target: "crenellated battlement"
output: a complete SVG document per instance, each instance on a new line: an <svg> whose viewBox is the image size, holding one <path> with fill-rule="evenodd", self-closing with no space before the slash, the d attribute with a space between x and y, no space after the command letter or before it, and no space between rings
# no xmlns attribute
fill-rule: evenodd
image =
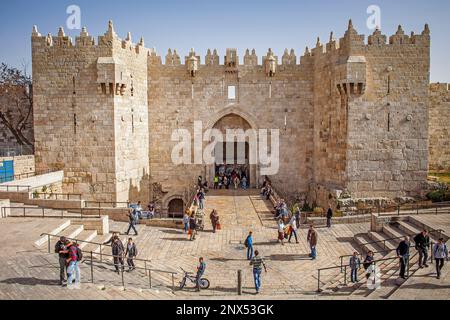
<svg viewBox="0 0 450 320"><path fill-rule="evenodd" d="M107 32L103 35L99 36L96 44L94 37L89 34L86 27L82 28L80 35L75 38L75 41L70 37L66 35L63 27L60 27L56 36L54 36L50 33L46 36L42 36L38 31L37 26L33 26L32 37L32 44L35 49L51 48L55 50L64 49L72 49L74 50L99 47L102 48L107 48L122 49L128 51L137 55L142 54L149 55L151 54L151 50L145 48L144 38L142 36L137 44L133 44L131 34L129 31L127 37L123 40L115 33L113 22L109 21Z"/></svg>
<svg viewBox="0 0 450 320"><path fill-rule="evenodd" d="M388 38L385 34L384 36L378 27L369 37L366 43L365 36L358 34L353 25L352 20L349 20L348 28L343 37L335 41L333 32L331 32L329 42L325 44L321 43L320 38L317 38L316 47L311 50L307 49L305 53L301 58L313 56L318 57L329 54L336 54L349 55L353 49L361 51L381 47L401 49L401 46L408 46L412 45L419 46L430 46L430 30L427 23L421 34L416 34L412 31L410 36L406 35L401 25L399 25L396 33Z"/></svg>

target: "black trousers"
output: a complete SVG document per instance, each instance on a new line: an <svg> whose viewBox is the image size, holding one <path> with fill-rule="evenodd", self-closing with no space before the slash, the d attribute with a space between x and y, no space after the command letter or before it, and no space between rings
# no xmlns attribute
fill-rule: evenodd
<svg viewBox="0 0 450 320"><path fill-rule="evenodd" d="M327 227L330 228L331 228L331 218L327 218Z"/></svg>
<svg viewBox="0 0 450 320"><path fill-rule="evenodd" d="M130 269L135 267L134 260L133 262L134 257L128 257L127 262L127 263L130 268Z"/></svg>
<svg viewBox="0 0 450 320"><path fill-rule="evenodd" d="M131 230L132 228L135 233L135 235L138 235L138 233L133 223L130 223L129 226L128 230L126 234L129 234Z"/></svg>
<svg viewBox="0 0 450 320"><path fill-rule="evenodd" d="M436 264L436 268L437 276L440 276L441 275L441 271L444 265L444 258L435 258Z"/></svg>
<svg viewBox="0 0 450 320"><path fill-rule="evenodd" d="M124 268L124 261L122 257L114 257L114 265L117 272L119 272L119 263L121 266L121 270L125 269Z"/></svg>
<svg viewBox="0 0 450 320"><path fill-rule="evenodd" d="M297 241L298 243L298 239L297 232L295 230L291 230L293 231L291 232L288 240L290 242L293 235L295 236L296 243Z"/></svg>
<svg viewBox="0 0 450 320"><path fill-rule="evenodd" d="M60 274L60 282L61 284L66 281L66 273L67 275L66 269L67 271L66 263L66 259L61 257L59 258Z"/></svg>

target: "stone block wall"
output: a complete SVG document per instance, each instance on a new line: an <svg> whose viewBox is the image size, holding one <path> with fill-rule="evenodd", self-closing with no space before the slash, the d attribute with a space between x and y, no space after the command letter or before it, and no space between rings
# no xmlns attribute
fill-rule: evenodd
<svg viewBox="0 0 450 320"><path fill-rule="evenodd" d="M450 172L450 92L450 84L437 83L435 84L431 84L429 91L430 95L429 122L429 154L430 158L429 169L433 172Z"/></svg>
<svg viewBox="0 0 450 320"><path fill-rule="evenodd" d="M14 161L14 175L17 176L23 175L24 179L26 174L31 174L35 172L35 158L32 154L27 156L7 157L0 157L0 162L7 161Z"/></svg>

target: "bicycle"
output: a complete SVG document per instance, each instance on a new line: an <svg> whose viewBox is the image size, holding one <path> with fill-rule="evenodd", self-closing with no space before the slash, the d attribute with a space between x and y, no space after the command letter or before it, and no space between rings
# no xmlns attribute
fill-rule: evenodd
<svg viewBox="0 0 450 320"><path fill-rule="evenodd" d="M188 280L197 286L197 277L193 275L193 273L188 272L181 268L184 274L184 276L181 282L180 283L180 290L182 290L185 288L187 281ZM207 289L210 287L210 282L209 280L205 278L201 278L200 281L200 289L206 290Z"/></svg>

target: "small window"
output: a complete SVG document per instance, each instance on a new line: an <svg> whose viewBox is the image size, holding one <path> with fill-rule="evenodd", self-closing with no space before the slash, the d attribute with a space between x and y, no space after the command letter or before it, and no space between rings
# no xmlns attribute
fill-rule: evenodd
<svg viewBox="0 0 450 320"><path fill-rule="evenodd" d="M228 86L228 99L231 100L235 100L236 98L236 87L234 86Z"/></svg>

